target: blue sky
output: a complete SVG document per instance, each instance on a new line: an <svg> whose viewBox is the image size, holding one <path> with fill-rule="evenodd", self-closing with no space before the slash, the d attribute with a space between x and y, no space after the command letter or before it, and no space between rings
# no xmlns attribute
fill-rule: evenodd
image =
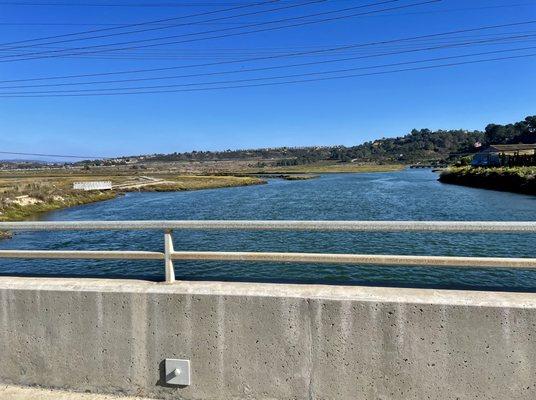
<svg viewBox="0 0 536 400"><path fill-rule="evenodd" d="M536 112L536 56L509 60L307 83L208 91L87 97L0 98L0 151L106 156L198 150L339 144L354 145L378 137L403 135L413 128L452 128L481 129L489 122L505 123L519 120ZM5 56L0 63L0 80L7 80L168 67L229 60L409 37L476 27L536 20L536 0L444 0L435 3L334 21L253 34L141 49L79 56L15 61ZM322 65L210 77L169 79L148 82L90 85L75 88L116 88L255 78L326 71L498 51L506 52L421 64L428 65L536 53L536 23L518 26L443 37L431 40L393 44L343 52L268 60L163 72L95 77L90 80L142 78L189 73L203 73L283 65L422 48L450 43L516 36L506 41L353 60ZM2 44L30 39L140 22L228 8L241 1L202 2L206 6L192 6L192 2L173 0L159 1L160 7L135 7L150 4L149 0L108 0L113 6L103 7L104 0L73 1L17 0L19 6L0 1L0 35ZM78 47L204 31L330 11L375 2L362 0L329 0L321 3L259 15L230 19L225 23L200 24L114 37L55 44L48 46ZM195 21L278 7L307 1L283 0L273 4L175 22ZM363 8L362 12L412 4L420 1L401 0L380 6ZM48 48L24 48L7 50L4 44L4 54L44 51ZM0 89L0 93L17 90L63 90L59 87L34 89ZM83 79L35 82L38 83L80 83ZM362 72L390 70L386 67ZM510 51L531 46L535 49Z"/></svg>

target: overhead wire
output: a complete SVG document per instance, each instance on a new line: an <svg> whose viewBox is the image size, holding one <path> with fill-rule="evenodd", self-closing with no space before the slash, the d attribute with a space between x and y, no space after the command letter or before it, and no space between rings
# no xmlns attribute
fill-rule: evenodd
<svg viewBox="0 0 536 400"><path fill-rule="evenodd" d="M173 70L225 65L248 62L271 60L290 57L294 57L311 54L321 54L351 49L370 47L380 45L404 42L415 40L438 37L457 34L475 32L480 32L486 30L528 25L536 24L536 20L531 20L505 24L489 25L443 32L386 40L352 44L339 46L335 46L319 49L294 52L265 56L234 60L222 61L156 68L152 68L104 72L96 73L74 74L69 75L26 78L4 80L0 80L0 83L6 83L36 81L41 80L50 80L93 77L100 76L122 75L153 72L159 72Z"/></svg>
<svg viewBox="0 0 536 400"><path fill-rule="evenodd" d="M432 14L465 11L472 11L490 9L507 8L535 6L535 3L517 3L515 4L496 5L486 6L441 9L434 10L410 12L391 14L385 14L371 17L379 17L402 16L413 15ZM57 27L66 26L102 26L123 27L126 25L119 23L88 23L66 22L11 22L0 22L0 26L59 26ZM239 24L245 22L227 22L223 23L206 23L206 25L220 25ZM158 22L146 22L153 24L158 24ZM78 34L83 34L81 33L74 33L71 35ZM218 5L225 5L222 3L218 3Z"/></svg>
<svg viewBox="0 0 536 400"><path fill-rule="evenodd" d="M64 158L85 159L105 159L108 157L98 157L86 156L68 155L48 154L38 153L34 153L14 152L0 151L0 154L7 155L27 156L40 157L47 157Z"/></svg>
<svg viewBox="0 0 536 400"><path fill-rule="evenodd" d="M233 74L265 71L289 68L314 66L347 61L351 61L395 55L414 53L418 52L453 48L461 46L465 46L490 42L497 39L485 39L485 40L461 42L454 44L445 44L420 48L395 51L372 54L341 58L291 64L251 68L245 68L234 70L210 72L191 74L158 77L136 78L117 80L96 81L45 84L31 85L0 86L0 90L4 89L25 88L56 87L103 84L136 82L147 81L171 79L187 78ZM513 51L509 49L504 49L483 54L492 54L496 52L507 51ZM532 35L522 35L527 36L536 37L536 33ZM533 47L527 47L523 49L532 48Z"/></svg>
<svg viewBox="0 0 536 400"><path fill-rule="evenodd" d="M58 94L4 94L0 94L0 98L24 98L47 97L79 97L102 96L132 95L145 94L170 93L208 91L212 91L233 89L295 84L352 78L359 77L381 75L404 72L449 67L488 62L527 58L536 56L536 52L530 54L469 61L418 67L399 69L387 71L381 71L362 74L354 74L331 77L327 77L304 79L299 79L288 81L228 86L201 88L175 89L166 89L154 91L146 91L103 93L80 93Z"/></svg>
<svg viewBox="0 0 536 400"><path fill-rule="evenodd" d="M208 15L236 10L251 7L268 4L279 2L281 0L265 0L267 1L257 2L250 4L238 6L230 8L216 10L193 14L162 19L141 22L121 25L107 28L102 28L84 31L44 37L28 39L13 42L1 43L0 46L3 46L15 44L25 43L33 41L39 41L71 36L95 33L128 28L133 27L165 22Z"/></svg>
<svg viewBox="0 0 536 400"><path fill-rule="evenodd" d="M79 41L98 39L146 32L171 28L172 27L194 26L198 24L198 21L193 21L191 22L182 23L166 26L160 26L124 32L118 32L101 35L87 37L66 39L62 40L37 44L31 44L20 46L4 48L7 50L30 48L40 45L44 45L65 43ZM264 14L293 8L307 6L313 4L322 3L331 0L311 0L297 4L265 10L262 10L239 14L215 18L199 22L204 22L217 21L248 16ZM272 3L279 0L273 0L262 4ZM401 0L389 0L386 2L395 2ZM232 28L225 28L228 29L239 29L239 27L234 27Z"/></svg>
<svg viewBox="0 0 536 400"><path fill-rule="evenodd" d="M51 51L47 52L27 53L24 56L26 57L9 60L0 60L0 62L8 62L60 57L67 55L71 55L88 54L121 50L126 50L159 46L173 44L185 43L199 41L222 38L276 30L308 25L318 23L339 20L356 16L412 7L439 2L443 0L428 0L396 7L387 8L359 13L352 14L334 17L313 21L307 21L299 23L260 29L244 32L237 32L214 36L162 43L154 43L120 48L93 50L88 52L60 54L48 54L52 52L56 53L58 52L76 50L83 50L93 48L99 48L131 43L131 44L153 40L163 40L161 39L145 39L136 41L122 42L118 44L107 44ZM25 56L44 54L39 57L27 57ZM304 16L291 18L296 19L304 18ZM269 21L268 23L275 23L280 21ZM361 9L366 6L360 6Z"/></svg>
<svg viewBox="0 0 536 400"><path fill-rule="evenodd" d="M281 54L284 50L304 48L321 48L321 46L298 46L291 48L232 48L210 49L205 50L201 49L167 49L166 51L158 50L131 51L104 56L100 55L72 56L74 58L85 58L113 60L152 60L162 59L166 60L181 59L202 59L207 58L211 59L234 58L238 56L253 56L258 55ZM458 44L460 39L468 38L491 37L488 44L492 45L494 42L503 43L513 43L530 41L533 35L536 31L529 31L525 35L524 32L509 32L514 36L498 36L498 34L486 35L470 35L441 38L433 38L417 40L406 43L396 43L389 45L382 45L376 46L383 48L405 48L414 46L420 42L426 44L433 41L439 44ZM352 50L338 51L338 53L362 53L362 50ZM483 40L481 44L487 44L488 41ZM312 53L312 57L317 56Z"/></svg>
<svg viewBox="0 0 536 400"><path fill-rule="evenodd" d="M497 5L487 6L439 9L435 10L408 12L392 14L374 15L370 16L375 18L382 17L416 15L446 13L464 11L471 11L501 8L508 8L534 6L536 3L518 3L516 4ZM108 26L115 27L124 26L124 23L88 23L66 22L0 22L0 26L37 26L35 27L44 26L55 26L59 27L68 26ZM201 25L220 25L243 24L244 22L230 22L198 23ZM152 24L159 24L150 22Z"/></svg>

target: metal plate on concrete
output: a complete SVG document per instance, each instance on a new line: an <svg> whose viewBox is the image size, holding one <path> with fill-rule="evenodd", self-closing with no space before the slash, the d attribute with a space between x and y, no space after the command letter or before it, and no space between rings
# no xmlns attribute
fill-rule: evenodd
<svg viewBox="0 0 536 400"><path fill-rule="evenodd" d="M172 385L188 386L191 384L190 369L190 360L174 359L165 359L165 369L166 383Z"/></svg>

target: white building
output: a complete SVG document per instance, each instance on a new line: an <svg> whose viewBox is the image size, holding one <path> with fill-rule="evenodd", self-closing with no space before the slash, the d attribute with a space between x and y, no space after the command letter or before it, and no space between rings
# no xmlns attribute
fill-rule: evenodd
<svg viewBox="0 0 536 400"><path fill-rule="evenodd" d="M95 190L111 190L112 188L112 182L110 181L89 181L87 182L75 182L73 185L73 189L78 190L90 191Z"/></svg>

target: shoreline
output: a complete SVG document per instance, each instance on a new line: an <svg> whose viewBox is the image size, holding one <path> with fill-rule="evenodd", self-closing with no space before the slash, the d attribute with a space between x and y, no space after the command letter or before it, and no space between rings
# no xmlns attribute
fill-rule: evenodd
<svg viewBox="0 0 536 400"><path fill-rule="evenodd" d="M52 179L52 192L50 188L51 182L46 183L47 187L46 196L38 190L17 192L15 198L24 197L30 200L28 204L18 203L12 200L8 202L5 198L0 197L2 201L0 209L0 222L20 221L32 218L48 212L115 199L122 194L132 192L173 192L228 188L267 184L266 178L272 177L292 181L308 180L319 178L321 173L354 173L393 172L405 169L404 165L340 165L302 166L282 168L286 172L280 171L218 175L176 175L171 178L167 176L158 182L148 182L123 188L119 187L110 191L96 191L92 192L74 191L71 188L73 177L66 178L61 176L53 177L47 176L47 179ZM13 233L6 231L0 231L0 240L11 238ZM84 180L91 178L97 179L99 177L88 175ZM9 196L15 196L12 192Z"/></svg>
<svg viewBox="0 0 536 400"><path fill-rule="evenodd" d="M113 199L117 197L120 193L109 191L111 192L99 192L75 195L65 195L61 196L61 199L52 199L50 200L28 205L22 205L14 204L5 210L0 217L0 221L6 222L17 221L21 221L33 216L60 209L72 207L94 203Z"/></svg>
<svg viewBox="0 0 536 400"><path fill-rule="evenodd" d="M63 191L57 190L43 198L32 197L29 193L21 196L16 196L14 200L7 201L3 198L0 214L0 222L9 222L26 220L48 212L115 199L128 192L175 192L227 188L267 184L266 180L250 177L221 176L216 179L211 176L189 176L185 178L178 177L176 181L167 181L162 183L148 184L137 187L106 191L76 192L69 190ZM9 239L14 235L8 231L0 231L0 240ZM19 198L24 198L25 203Z"/></svg>
<svg viewBox="0 0 536 400"><path fill-rule="evenodd" d="M401 164L367 164L345 163L339 163L337 164L307 164L295 166L282 166L263 169L252 173L263 174L286 174L290 175L299 174L323 174L346 173L369 173L394 172L403 170L408 166Z"/></svg>
<svg viewBox="0 0 536 400"><path fill-rule="evenodd" d="M442 172L438 179L442 183L458 185L477 188L530 195L536 195L536 167L491 168L482 168L461 167L457 168L450 168Z"/></svg>

